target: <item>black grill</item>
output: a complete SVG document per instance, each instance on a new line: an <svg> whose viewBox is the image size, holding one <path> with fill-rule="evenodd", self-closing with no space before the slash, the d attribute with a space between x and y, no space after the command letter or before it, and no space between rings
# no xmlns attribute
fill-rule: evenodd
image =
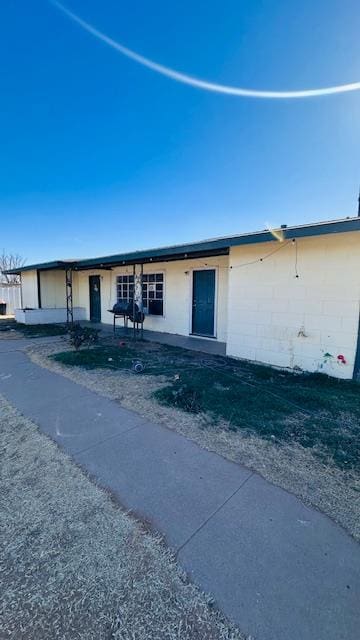
<svg viewBox="0 0 360 640"><path fill-rule="evenodd" d="M145 318L145 314L141 312L137 303L134 304L132 300L128 302L126 301L122 302L118 302L113 305L111 312L116 316L124 316L124 320L127 316L131 322L134 322L134 314L135 316L135 323L143 323Z"/></svg>
<svg viewBox="0 0 360 640"><path fill-rule="evenodd" d="M129 304L127 302L123 303L118 302L113 305L112 312L117 315L121 315L128 314L128 308Z"/></svg>

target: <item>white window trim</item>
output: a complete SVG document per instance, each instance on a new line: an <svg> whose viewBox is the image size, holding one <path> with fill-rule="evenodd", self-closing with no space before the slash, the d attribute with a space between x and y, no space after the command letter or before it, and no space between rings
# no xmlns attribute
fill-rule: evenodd
<svg viewBox="0 0 360 640"><path fill-rule="evenodd" d="M160 315L146 313L146 317L153 318L165 318L166 316L166 274L165 270L153 270L149 271L144 271L143 275L153 275L162 274L163 276L163 313Z"/></svg>
<svg viewBox="0 0 360 640"><path fill-rule="evenodd" d="M118 278L121 277L132 277L133 274L125 273L118 273L116 274L115 283L115 299L117 303L119 299L118 294ZM130 286L130 284L129 280L127 284L128 290ZM122 285L123 287L124 283L122 283Z"/></svg>

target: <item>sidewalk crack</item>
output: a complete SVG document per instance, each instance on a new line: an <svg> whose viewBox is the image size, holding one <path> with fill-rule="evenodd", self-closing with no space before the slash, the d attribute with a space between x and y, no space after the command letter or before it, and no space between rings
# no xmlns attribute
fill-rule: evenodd
<svg viewBox="0 0 360 640"><path fill-rule="evenodd" d="M72 455L80 455L88 451L93 448L101 445L108 441L125 435L134 430L139 428L142 424L139 424L119 433L114 434L111 436L109 436L100 441L94 443L83 449L74 452Z"/></svg>
<svg viewBox="0 0 360 640"><path fill-rule="evenodd" d="M175 553L175 558L177 558L179 554L183 549L203 528L233 497L237 494L254 474L252 471L249 475L231 495L226 498L222 504L207 517L204 521L177 549Z"/></svg>

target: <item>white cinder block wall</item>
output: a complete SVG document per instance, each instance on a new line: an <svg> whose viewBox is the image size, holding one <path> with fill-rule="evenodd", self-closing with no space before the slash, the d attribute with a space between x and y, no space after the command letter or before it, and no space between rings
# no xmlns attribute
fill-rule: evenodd
<svg viewBox="0 0 360 640"><path fill-rule="evenodd" d="M216 334L219 341L226 341L227 319L228 258L226 255L217 257L198 260L188 260L149 264L144 265L144 273L157 273L162 272L164 276L164 316L146 316L144 324L145 329L185 335L189 335L191 327L192 269L216 268L217 295L216 306ZM86 308L86 317L89 318L89 275L101 275L101 310L102 322L113 323L113 316L109 311L117 300L116 279L119 274L133 274L132 266L115 268L111 271L100 270L86 271L80 271L76 274L78 283L78 296L76 300L76 305ZM136 273L140 273L139 265Z"/></svg>
<svg viewBox="0 0 360 640"><path fill-rule="evenodd" d="M36 270L31 270L22 272L21 277L22 299L22 305L24 309L26 307L31 308L38 308L37 280L37 274Z"/></svg>
<svg viewBox="0 0 360 640"><path fill-rule="evenodd" d="M41 308L62 308L66 307L65 270L50 270L48 271L40 271Z"/></svg>
<svg viewBox="0 0 360 640"><path fill-rule="evenodd" d="M164 272L164 317L147 315L143 326L146 329L184 335L189 335L191 331L192 274L193 270L205 268L214 268L216 272L216 299L215 318L216 336L219 341L226 342L227 318L228 259L228 255L208 258L192 260L186 260L174 262L158 263L144 265L144 274ZM116 296L116 276L125 273L132 274L132 267L115 269L114 268L112 290L115 302Z"/></svg>
<svg viewBox="0 0 360 640"><path fill-rule="evenodd" d="M40 271L40 281L41 303L42 308L66 308L65 270L49 270L47 271ZM22 297L22 302L23 308L28 307L34 309L38 309L37 274L37 270L23 271L21 275ZM73 287L74 305L77 305L78 292L77 281L77 274L74 272L73 283Z"/></svg>
<svg viewBox="0 0 360 640"><path fill-rule="evenodd" d="M228 327L227 355L284 367L297 367L309 371L321 371L340 378L352 378L358 333L360 288L360 238L358 233L347 233L297 239L297 270L300 277L296 278L296 252L295 243L290 243L269 258L259 263L246 266L240 266L266 255L278 246L274 243L257 244L231 248L229 278ZM338 359L338 355L345 356L345 364Z"/></svg>

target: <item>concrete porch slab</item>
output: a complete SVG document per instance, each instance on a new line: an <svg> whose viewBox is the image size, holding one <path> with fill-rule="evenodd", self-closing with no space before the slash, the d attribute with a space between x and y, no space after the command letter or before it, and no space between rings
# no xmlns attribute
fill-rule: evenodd
<svg viewBox="0 0 360 640"><path fill-rule="evenodd" d="M210 338L202 338L194 336L184 336L177 334L173 334L169 333L152 331L144 329L143 336L145 340L157 342L163 344L215 355L226 356L226 343ZM105 323L94 323L87 321L80 324L98 329L104 333L113 335L113 326ZM132 338L133 332L131 327L126 328L117 324L115 336L120 337L127 337ZM140 339L140 333L136 335Z"/></svg>

